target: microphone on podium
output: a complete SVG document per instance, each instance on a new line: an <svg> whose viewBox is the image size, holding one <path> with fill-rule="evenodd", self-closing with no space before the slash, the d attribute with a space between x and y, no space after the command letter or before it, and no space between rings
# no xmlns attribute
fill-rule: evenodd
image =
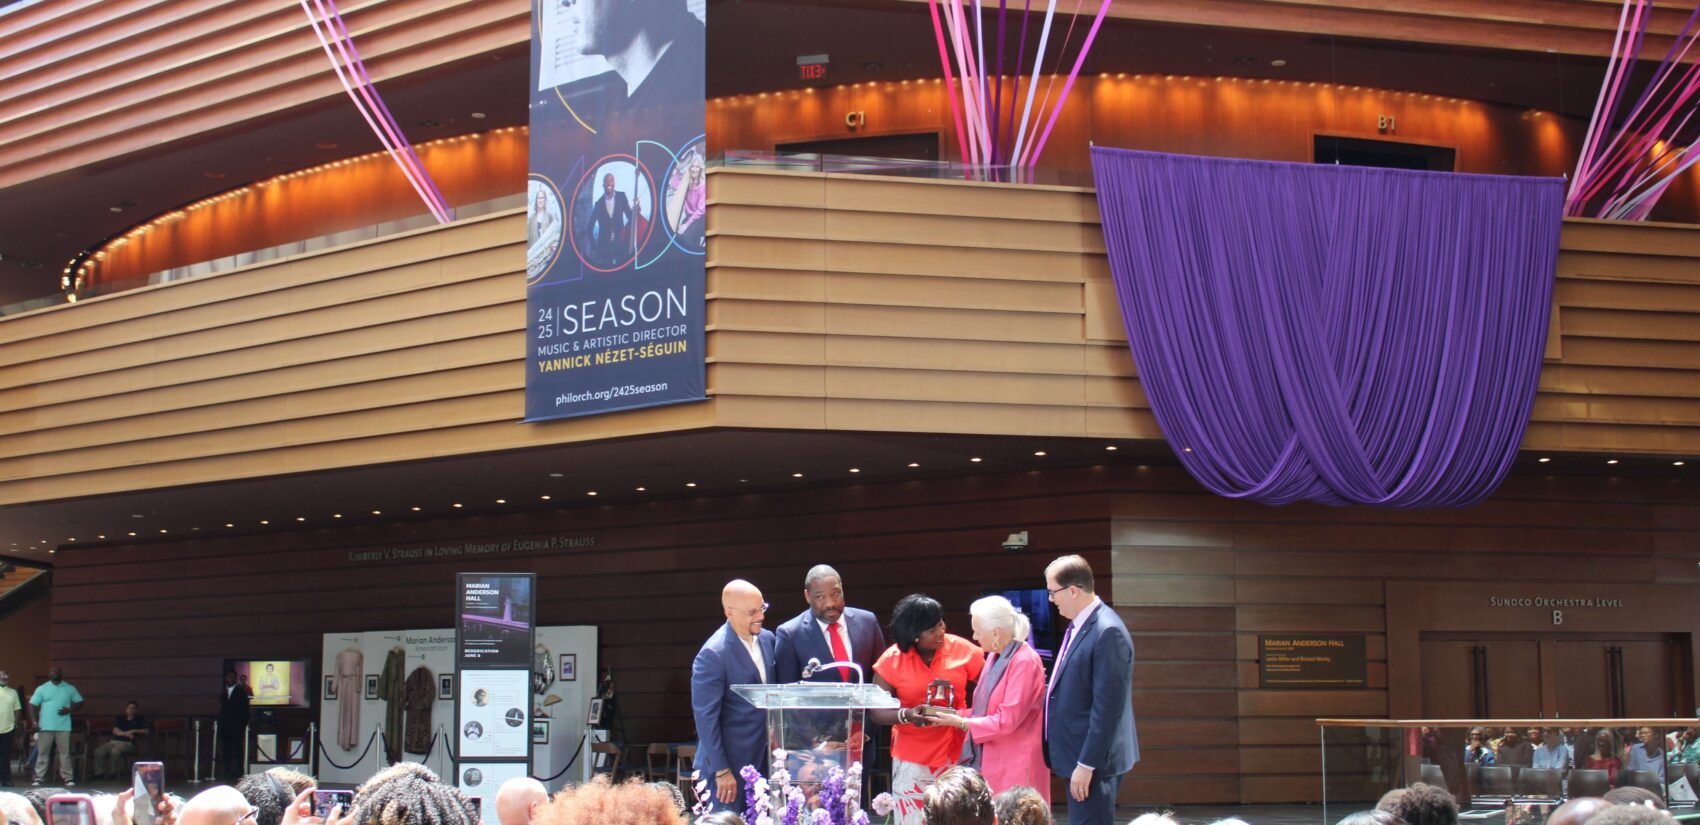
<svg viewBox="0 0 1700 825"><path fill-rule="evenodd" d="M805 680L816 674L823 666L818 658L811 658L807 663L801 674L801 678Z"/></svg>

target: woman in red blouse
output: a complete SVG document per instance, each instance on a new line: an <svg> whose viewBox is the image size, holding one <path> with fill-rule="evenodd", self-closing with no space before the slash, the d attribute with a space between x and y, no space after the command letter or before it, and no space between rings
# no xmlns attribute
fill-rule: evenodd
<svg viewBox="0 0 1700 825"><path fill-rule="evenodd" d="M1615 787L1618 772L1622 767L1622 749L1614 732L1608 728L1602 728L1594 735L1593 752L1584 759L1579 751L1574 757L1578 768L1608 771L1607 782Z"/></svg>
<svg viewBox="0 0 1700 825"><path fill-rule="evenodd" d="M895 712L892 747L892 795L897 799L896 825L922 825L923 792L940 774L960 760L965 733L952 727L931 724L920 706L927 705L929 686L941 681L949 685L947 693L942 686L934 691L934 700L959 712L967 708L971 683L978 679L984 666L984 652L966 639L947 633L941 605L930 597L916 593L899 601L892 614L891 632L896 642L874 663L875 683L892 693L904 707Z"/></svg>

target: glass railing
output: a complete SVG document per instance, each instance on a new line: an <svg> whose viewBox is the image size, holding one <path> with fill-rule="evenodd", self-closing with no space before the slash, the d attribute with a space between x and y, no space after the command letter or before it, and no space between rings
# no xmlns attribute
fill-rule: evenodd
<svg viewBox="0 0 1700 825"><path fill-rule="evenodd" d="M1674 811L1696 812L1696 788L1700 788L1700 719L1647 719L1319 720L1324 822L1334 822L1351 812L1373 808L1391 792L1421 783L1443 790L1456 801L1460 820L1503 819L1505 825L1539 825L1556 806L1570 798L1606 796L1652 799Z"/></svg>
<svg viewBox="0 0 1700 825"><path fill-rule="evenodd" d="M157 284L168 283L213 275L260 263L376 239L432 226L437 222L428 212L398 219L340 231L150 273L145 275L100 283L100 272L91 273L95 285L78 290L77 297L81 299L127 291ZM454 215L457 220L525 207L525 194L519 193L455 207ZM67 296L61 292L0 307L0 317L67 303Z"/></svg>
<svg viewBox="0 0 1700 825"><path fill-rule="evenodd" d="M709 163L711 167L869 175L948 180L962 180L1016 184L1091 187L1092 181L1090 172L1046 168L1012 168L1006 165L980 165L943 161L803 153L782 153L762 151L729 150Z"/></svg>

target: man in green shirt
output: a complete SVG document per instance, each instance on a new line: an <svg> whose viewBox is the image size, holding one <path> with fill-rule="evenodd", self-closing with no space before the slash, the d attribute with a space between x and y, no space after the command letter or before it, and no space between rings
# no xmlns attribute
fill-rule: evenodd
<svg viewBox="0 0 1700 825"><path fill-rule="evenodd" d="M15 689L9 687L9 674L0 670L0 787L12 787L11 769L13 734L20 732L23 710L23 705Z"/></svg>
<svg viewBox="0 0 1700 825"><path fill-rule="evenodd" d="M30 699L29 710L33 726L38 730L37 745L37 757L33 785L40 786L44 782L52 755L56 750L59 756L61 778L66 788L75 786L71 763L70 733L72 728L72 714L82 708L84 700L75 687L64 681L60 667L52 667L49 672L49 681L39 686Z"/></svg>

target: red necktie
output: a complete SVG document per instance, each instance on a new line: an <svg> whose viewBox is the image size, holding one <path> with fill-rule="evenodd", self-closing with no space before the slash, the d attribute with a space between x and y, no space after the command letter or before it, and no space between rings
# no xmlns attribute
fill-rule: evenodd
<svg viewBox="0 0 1700 825"><path fill-rule="evenodd" d="M848 653L843 637L840 622L834 622L827 626L832 653L836 661L848 661ZM846 667L838 667L840 682L850 683L851 671Z"/></svg>

